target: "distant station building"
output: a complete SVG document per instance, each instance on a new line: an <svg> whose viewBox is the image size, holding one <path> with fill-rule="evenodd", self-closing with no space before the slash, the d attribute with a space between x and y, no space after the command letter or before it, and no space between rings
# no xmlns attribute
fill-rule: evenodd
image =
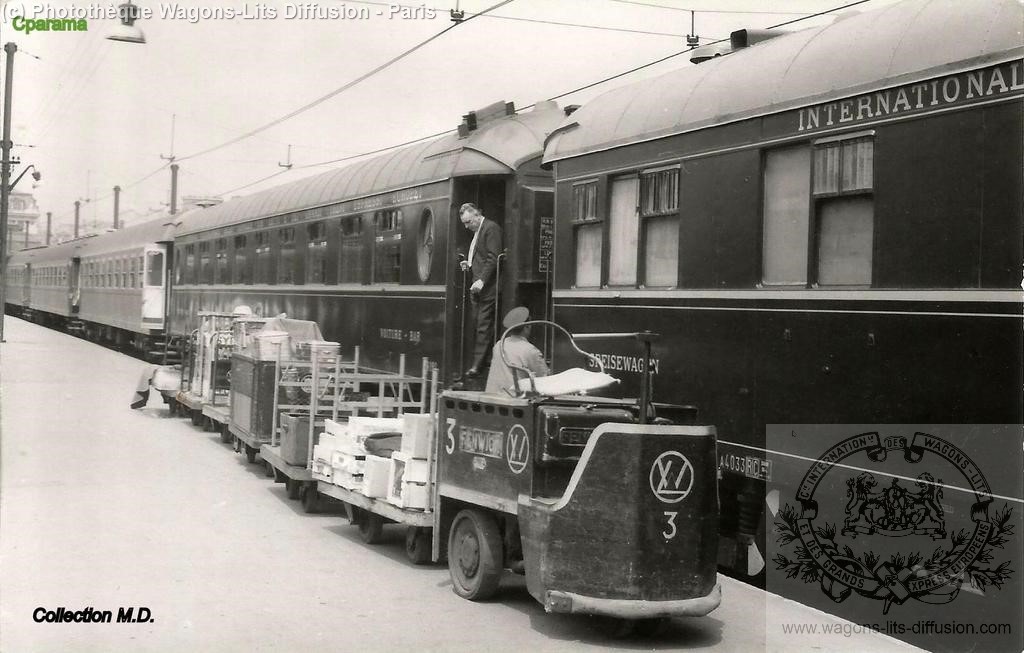
<svg viewBox="0 0 1024 653"><path fill-rule="evenodd" d="M8 207L7 252L38 246L43 244L36 226L40 214L38 206L34 197L31 193L13 191L9 194Z"/></svg>

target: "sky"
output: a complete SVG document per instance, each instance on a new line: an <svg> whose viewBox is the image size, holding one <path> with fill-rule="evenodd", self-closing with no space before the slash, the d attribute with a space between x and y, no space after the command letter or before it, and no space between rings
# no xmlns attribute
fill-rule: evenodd
<svg viewBox="0 0 1024 653"><path fill-rule="evenodd" d="M435 0L397 4L349 0L297 3L276 2L136 0L149 13L137 22L147 38L145 44L119 43L105 38L116 24L116 1L3 1L0 41L16 43L12 115L13 158L21 160L11 179L32 163L44 176L35 187L27 174L16 190L33 192L42 213L53 212L54 230L71 227L75 201L80 199L83 234L112 226L114 185L121 185L121 219L131 224L166 212L170 198L169 156L180 165L178 196L241 196L353 162L327 163L455 128L465 113L503 99L521 107L562 94L686 49L692 19L702 43L727 37L734 29L767 27L838 7L850 0L478 0ZM559 98L559 104L583 104L603 91L690 64L684 54L632 74ZM87 31L22 31L12 17L62 17L70 11L86 16ZM402 59L310 109L247 138L242 137L354 81L431 37L435 38ZM836 11L780 28L793 31L834 20ZM448 12L456 6L474 18L454 25ZM893 0L871 0L851 10L870 10Z"/></svg>

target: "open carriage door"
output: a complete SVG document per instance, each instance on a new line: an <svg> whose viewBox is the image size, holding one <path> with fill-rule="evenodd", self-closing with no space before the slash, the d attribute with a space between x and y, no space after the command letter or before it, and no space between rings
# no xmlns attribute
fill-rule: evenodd
<svg viewBox="0 0 1024 653"><path fill-rule="evenodd" d="M166 246L159 244L145 246L144 254L144 269L142 291L142 322L143 328L153 330L161 330L165 328L164 318L167 301L166 292L167 285Z"/></svg>
<svg viewBox="0 0 1024 653"><path fill-rule="evenodd" d="M80 275L81 259L76 257L72 259L69 267L68 282L69 315L74 316L78 315L80 308L81 289L80 284Z"/></svg>
<svg viewBox="0 0 1024 653"><path fill-rule="evenodd" d="M503 247L508 247L506 190L510 178L503 176L471 176L454 179L449 227L448 242L452 244L449 248L449 273L447 279L446 295L449 299L446 309L444 384L449 385L461 376L472 365L475 331L474 312L469 297L469 287L472 283L471 273L460 270L460 262L467 258L473 234L462 225L458 212L462 203L471 202L476 204L487 219L495 222L503 229ZM496 322L500 325L502 312L501 307L505 305L507 256L502 256L499 262L499 269L501 289ZM480 375L479 384L482 390L484 375ZM475 388L475 384L466 384L467 388Z"/></svg>

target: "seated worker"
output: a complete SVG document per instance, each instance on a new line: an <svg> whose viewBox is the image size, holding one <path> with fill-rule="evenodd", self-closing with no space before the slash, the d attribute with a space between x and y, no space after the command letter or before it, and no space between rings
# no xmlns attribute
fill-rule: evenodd
<svg viewBox="0 0 1024 653"><path fill-rule="evenodd" d="M511 309L503 319L503 328L511 330L505 338L494 345L492 358L485 389L486 393L502 393L507 389L514 391L514 378L513 371L504 361L502 355L502 343L504 343L504 354L510 365L530 370L536 376L545 376L549 374L549 370L541 352L528 340L531 325L517 326L529 320L529 310L522 306ZM519 372L517 377L522 378L527 376L524 372Z"/></svg>

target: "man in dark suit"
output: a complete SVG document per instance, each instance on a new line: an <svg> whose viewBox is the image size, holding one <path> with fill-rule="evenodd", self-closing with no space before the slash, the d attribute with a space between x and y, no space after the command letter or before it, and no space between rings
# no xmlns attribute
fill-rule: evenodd
<svg viewBox="0 0 1024 653"><path fill-rule="evenodd" d="M475 204L465 203L459 208L459 217L465 227L474 233L467 258L461 264L463 270L471 270L472 280L470 287L470 297L474 308L476 329L473 359L472 365L466 372L467 377L477 376L488 361L493 341L493 331L498 291L496 284L498 259L502 251L502 229L494 222L485 218Z"/></svg>

